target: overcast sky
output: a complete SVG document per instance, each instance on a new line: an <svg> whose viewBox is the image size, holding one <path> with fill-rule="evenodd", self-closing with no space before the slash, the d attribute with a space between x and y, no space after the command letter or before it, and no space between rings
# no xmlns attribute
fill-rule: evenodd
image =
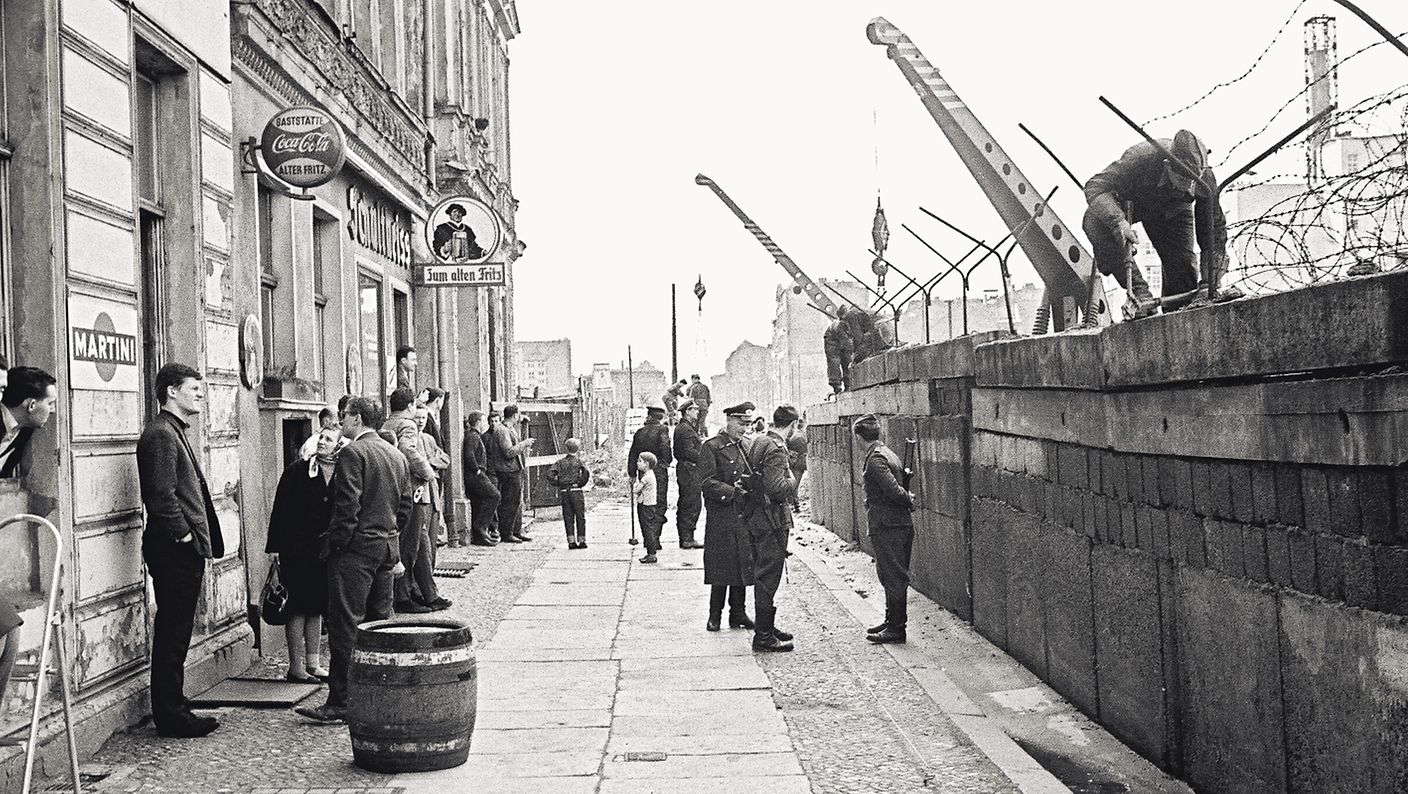
<svg viewBox="0 0 1408 794"><path fill-rule="evenodd" d="M903 221L954 259L968 246L917 210L921 204L992 242L1007 231L893 62L864 36L868 20L882 14L914 40L1020 167L1044 192L1061 187L1052 204L1068 226L1079 230L1084 203L1074 185L1016 126L1023 121L1050 144L1083 181L1139 138L1097 101L1102 93L1140 122L1174 111L1249 68L1293 10L1296 18L1252 75L1178 117L1153 123L1151 133L1166 138L1183 126L1200 134L1219 163L1234 143L1260 128L1304 86L1302 22L1318 14L1337 15L1341 58L1380 38L1330 0L1187 0L1181 3L1131 3L1126 0L1029 0L976 3L838 0L727 0L693 5L644 0L520 0L522 35L511 44L512 158L518 232L529 248L515 266L518 339L572 338L575 372L585 374L594 361L621 362L630 343L636 357L670 369L669 284L679 284L680 372L719 373L724 357L743 340L769 343L776 288L787 276L710 191L693 183L696 172L713 177L813 278L868 274L870 229L878 189L890 220L892 260L915 276L935 273L940 262L900 228ZM1341 106L1408 81L1408 59L1385 44L1341 68ZM1231 153L1229 173L1306 119L1305 102L1297 99L1260 138ZM1361 0L1359 5L1396 33L1408 32L1408 4L1399 0ZM1302 168L1300 149L1259 172ZM709 291L700 314L690 290L700 275ZM975 275L975 288L998 285L995 267ZM1037 280L1023 261L1013 269L1017 283Z"/></svg>

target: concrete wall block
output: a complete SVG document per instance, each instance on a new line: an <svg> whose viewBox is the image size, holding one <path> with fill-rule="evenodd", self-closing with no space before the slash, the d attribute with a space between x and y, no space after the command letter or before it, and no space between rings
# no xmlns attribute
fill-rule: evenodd
<svg viewBox="0 0 1408 794"><path fill-rule="evenodd" d="M1159 468L1159 457L1151 455L1138 455L1142 477L1142 484L1141 491L1142 501L1148 504L1162 506L1166 504L1163 500L1161 490Z"/></svg>
<svg viewBox="0 0 1408 794"><path fill-rule="evenodd" d="M1092 620L1091 564L1090 545L1086 538L1057 531L1047 536L1043 558L1047 565L1039 572L1029 572L1041 581L1043 589L1044 629L1048 670L1047 681L1085 713L1092 715L1098 714L1095 660L1095 641Z"/></svg>
<svg viewBox="0 0 1408 794"><path fill-rule="evenodd" d="M1173 548L1175 559L1182 564L1199 568L1207 567L1207 560L1205 540L1205 532L1202 519L1195 514L1185 510L1171 509L1167 514L1170 537L1170 543Z"/></svg>
<svg viewBox="0 0 1408 794"><path fill-rule="evenodd" d="M1240 578L1244 576L1243 547L1240 525L1216 519L1205 520L1208 567L1231 577Z"/></svg>
<svg viewBox="0 0 1408 794"><path fill-rule="evenodd" d="M1311 532L1318 535L1333 532L1333 520L1331 515L1329 485L1326 467L1300 467L1301 495L1304 512L1304 526Z"/></svg>
<svg viewBox="0 0 1408 794"><path fill-rule="evenodd" d="M1020 445L1022 450L1024 470L1030 476L1040 478L1047 478L1048 474L1046 464L1045 456L1040 442L1032 439L1021 438Z"/></svg>
<svg viewBox="0 0 1408 794"><path fill-rule="evenodd" d="M1395 543L1400 541L1394 522L1393 511L1394 503L1392 470L1385 468L1357 469L1361 531L1371 542L1384 543Z"/></svg>
<svg viewBox="0 0 1408 794"><path fill-rule="evenodd" d="M1377 597L1377 609L1382 612L1398 615L1408 615L1408 548L1385 546L1372 546Z"/></svg>
<svg viewBox="0 0 1408 794"><path fill-rule="evenodd" d="M916 512L916 534L913 552L912 581L915 589L939 603L951 612L968 621L972 621L972 601L970 593L969 544L965 523L928 510Z"/></svg>
<svg viewBox="0 0 1408 794"><path fill-rule="evenodd" d="M1252 469L1250 464L1239 462L1233 462L1226 465L1231 503L1230 519L1243 523L1252 523L1255 519L1254 498L1252 478Z"/></svg>
<svg viewBox="0 0 1408 794"><path fill-rule="evenodd" d="M1129 502L1119 502L1120 522L1121 528L1119 546L1131 549L1138 548L1137 523L1136 506Z"/></svg>
<svg viewBox="0 0 1408 794"><path fill-rule="evenodd" d="M1164 762L1170 738L1166 733L1165 671L1161 654L1162 632L1159 587L1155 564L1148 556L1099 545L1091 552L1094 627L1100 722L1115 735L1155 762Z"/></svg>
<svg viewBox="0 0 1408 794"><path fill-rule="evenodd" d="M1177 571L1176 622L1179 674L1179 701L1184 777L1199 791L1285 791L1284 721L1276 598L1261 589L1203 571L1180 567Z"/></svg>
<svg viewBox="0 0 1408 794"><path fill-rule="evenodd" d="M1168 506L1190 511L1194 510L1192 465L1188 459L1162 456L1158 460L1161 503Z"/></svg>
<svg viewBox="0 0 1408 794"><path fill-rule="evenodd" d="M1097 544L1109 544L1113 545L1110 536L1109 507L1110 501L1104 497L1093 493L1090 498L1092 510L1091 525L1093 534L1087 533Z"/></svg>
<svg viewBox="0 0 1408 794"><path fill-rule="evenodd" d="M1296 590L1309 594L1317 594L1317 573L1318 567L1314 536L1302 530L1291 528L1286 533L1288 551L1290 556L1291 584Z"/></svg>
<svg viewBox="0 0 1408 794"><path fill-rule="evenodd" d="M1216 517L1214 506L1215 499L1212 488L1211 461L1196 459L1190 462L1191 468L1193 500L1193 508L1196 513L1205 517Z"/></svg>
<svg viewBox="0 0 1408 794"><path fill-rule="evenodd" d="M1347 538L1356 538L1362 536L1359 490L1359 480L1356 469L1344 467L1330 467L1325 470L1329 499L1330 521L1333 532Z"/></svg>
<svg viewBox="0 0 1408 794"><path fill-rule="evenodd" d="M1157 560L1172 560L1169 515L1161 509L1146 506L1141 509L1137 519L1139 524L1140 548L1149 551Z"/></svg>
<svg viewBox="0 0 1408 794"><path fill-rule="evenodd" d="M1314 544L1316 568L1316 593L1325 598L1341 602L1344 598L1344 576L1342 568L1343 542L1340 537L1317 533L1314 537Z"/></svg>
<svg viewBox="0 0 1408 794"><path fill-rule="evenodd" d="M1044 461L1045 479L1049 482L1059 482L1058 443L1050 441L1043 440L1039 442L1042 449L1042 456Z"/></svg>
<svg viewBox="0 0 1408 794"><path fill-rule="evenodd" d="M1272 526L1265 529L1266 566L1269 580L1273 583L1285 588L1294 588L1294 582L1292 572L1289 532L1285 528Z"/></svg>
<svg viewBox="0 0 1408 794"><path fill-rule="evenodd" d="M1277 523L1292 526L1306 526L1305 514L1303 504L1301 467L1294 464L1279 463L1274 465L1276 485Z"/></svg>
<svg viewBox="0 0 1408 794"><path fill-rule="evenodd" d="M1263 527L1247 524L1235 524L1240 528L1244 574L1248 578L1260 584L1270 581L1268 554L1267 530Z"/></svg>
<svg viewBox="0 0 1408 794"><path fill-rule="evenodd" d="M1361 540L1346 540L1342 546L1342 567L1344 578L1345 602L1350 605L1367 609L1377 609L1376 574L1372 548Z"/></svg>
<svg viewBox="0 0 1408 794"><path fill-rule="evenodd" d="M1120 501L1130 501L1130 492L1127 474L1127 466L1125 460L1127 456L1123 453L1110 452L1102 459L1102 482L1108 495Z"/></svg>
<svg viewBox="0 0 1408 794"><path fill-rule="evenodd" d="M1103 499L1097 494L1087 491L1080 493L1082 512L1082 534L1089 539L1096 539L1098 526L1103 520L1104 514Z"/></svg>
<svg viewBox="0 0 1408 794"><path fill-rule="evenodd" d="M1126 493L1126 498L1133 503L1140 504L1146 503L1144 492L1143 466L1141 456L1136 454L1122 454L1121 458L1124 465L1124 473Z"/></svg>
<svg viewBox="0 0 1408 794"><path fill-rule="evenodd" d="M1062 485L1078 488L1087 488L1089 484L1088 463L1086 448L1076 445L1063 443L1057 446L1059 474L1058 482Z"/></svg>
<svg viewBox="0 0 1408 794"><path fill-rule="evenodd" d="M972 502L972 519L971 530L973 625L981 634L1000 648L1007 648L1007 558L1008 536L1007 527L1016 513L1000 503L986 498L975 498Z"/></svg>
<svg viewBox="0 0 1408 794"><path fill-rule="evenodd" d="M1252 512L1251 521L1264 525L1276 523L1279 518L1276 489L1275 468L1273 464L1261 462L1250 463L1251 487L1251 506Z"/></svg>
<svg viewBox="0 0 1408 794"><path fill-rule="evenodd" d="M1041 678L1048 679L1045 627L1045 573L1048 569L1047 538L1048 529L1040 518L1009 511L1007 558L1007 652Z"/></svg>
<svg viewBox="0 0 1408 794"><path fill-rule="evenodd" d="M1369 791L1408 791L1408 713L1403 690L1403 659L1408 657L1408 630L1398 618L1362 613L1292 593L1280 595L1280 629L1281 675L1284 682L1285 741L1288 784L1293 791L1353 794Z"/></svg>

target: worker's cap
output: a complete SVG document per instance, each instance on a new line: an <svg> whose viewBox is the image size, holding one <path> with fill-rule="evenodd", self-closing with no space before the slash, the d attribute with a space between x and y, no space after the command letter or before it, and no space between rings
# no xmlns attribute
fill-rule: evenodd
<svg viewBox="0 0 1408 794"><path fill-rule="evenodd" d="M877 416L873 414L866 414L857 418L853 423L851 428L853 433L857 432L862 426L866 426L871 427L878 431L879 429L879 420Z"/></svg>
<svg viewBox="0 0 1408 794"><path fill-rule="evenodd" d="M783 404L776 408L773 415L773 424L779 426L784 426L797 421L801 418L799 411L793 406L789 404Z"/></svg>
<svg viewBox="0 0 1408 794"><path fill-rule="evenodd" d="M746 401L739 404L724 409L724 414L729 417L736 417L746 419L751 419L752 413L756 410L756 406L752 402Z"/></svg>
<svg viewBox="0 0 1408 794"><path fill-rule="evenodd" d="M696 407L696 404L693 399L685 399L678 404L678 411L682 414L691 408Z"/></svg>
<svg viewBox="0 0 1408 794"><path fill-rule="evenodd" d="M1207 150L1195 134L1187 130L1180 130L1175 134L1170 151L1180 162L1201 176L1207 167ZM1169 181L1186 193L1206 194L1206 189L1199 180L1195 180L1170 163L1167 169Z"/></svg>

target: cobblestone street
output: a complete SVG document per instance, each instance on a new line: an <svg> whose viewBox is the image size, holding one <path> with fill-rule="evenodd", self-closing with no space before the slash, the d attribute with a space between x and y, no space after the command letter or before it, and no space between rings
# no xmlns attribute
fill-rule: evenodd
<svg viewBox="0 0 1408 794"><path fill-rule="evenodd" d="M109 775L95 789L101 792L451 792L665 792L768 791L772 792L1063 791L1061 785L957 694L935 660L912 648L865 644L862 627L869 607L864 576L838 576L826 529L802 526L780 599L780 622L798 637L796 653L755 656L746 630L703 631L707 607L698 552L672 548L673 525L667 525L660 565L646 566L634 560L639 548L630 546L624 500L604 502L590 514L590 549L569 552L551 517L535 523L533 544L443 551L446 559L478 562L467 578L442 580L454 613L473 624L480 674L477 724L470 760L460 768L428 773L381 776L352 766L346 727L312 724L286 710L222 709L220 730L208 738L188 741L161 739L146 725L116 736L86 767ZM915 614L941 613L925 601Z"/></svg>

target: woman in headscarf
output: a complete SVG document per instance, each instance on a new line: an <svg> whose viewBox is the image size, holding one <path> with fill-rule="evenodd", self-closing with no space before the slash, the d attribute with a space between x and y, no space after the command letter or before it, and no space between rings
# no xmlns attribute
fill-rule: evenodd
<svg viewBox="0 0 1408 794"><path fill-rule="evenodd" d="M327 575L325 563L318 558L331 517L331 483L337 453L343 444L340 429L328 426L320 431L313 457L296 461L284 471L278 484L270 517L266 549L278 566L280 578L288 593L289 618L285 626L289 657L288 680L310 682L326 679L328 672L321 663L322 618L327 604Z"/></svg>

